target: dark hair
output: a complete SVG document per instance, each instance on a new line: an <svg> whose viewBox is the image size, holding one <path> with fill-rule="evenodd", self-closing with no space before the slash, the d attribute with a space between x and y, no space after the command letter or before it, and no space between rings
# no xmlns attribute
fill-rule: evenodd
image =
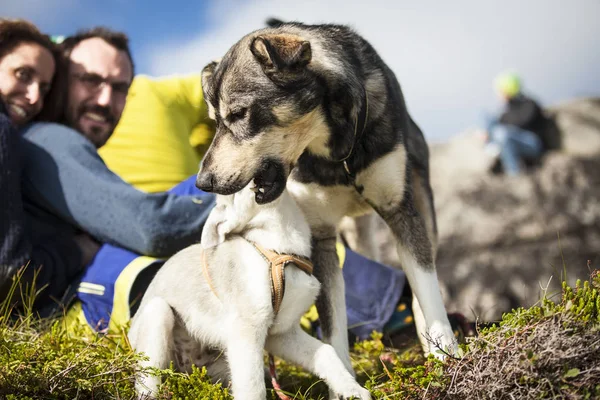
<svg viewBox="0 0 600 400"><path fill-rule="evenodd" d="M36 43L52 52L55 50L55 46L48 36L40 32L36 26L26 20L18 19L10 19L0 18L0 59L13 50L20 44L25 42Z"/></svg>
<svg viewBox="0 0 600 400"><path fill-rule="evenodd" d="M33 43L37 44L51 52L55 62L55 71L51 86L50 92L44 97L44 106L40 113L34 117L34 120L49 121L57 121L62 111L66 82L64 74L64 62L60 50L52 41L48 36L40 32L36 26L30 22L22 19L12 19L0 18L0 60L12 51L22 43Z"/></svg>
<svg viewBox="0 0 600 400"><path fill-rule="evenodd" d="M134 64L129 45L129 38L125 33L112 30L108 28L100 26L85 30L79 31L74 35L68 37L59 45L62 50L65 59L69 60L72 50L82 41L93 38L100 38L118 50L126 53L131 65L133 76L134 74Z"/></svg>

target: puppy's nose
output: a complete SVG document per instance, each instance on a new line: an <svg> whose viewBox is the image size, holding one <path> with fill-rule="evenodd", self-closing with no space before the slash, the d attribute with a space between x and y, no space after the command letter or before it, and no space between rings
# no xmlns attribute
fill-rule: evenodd
<svg viewBox="0 0 600 400"><path fill-rule="evenodd" d="M212 192L214 184L214 175L211 173L199 173L197 176L196 183L196 187L201 190L207 192Z"/></svg>

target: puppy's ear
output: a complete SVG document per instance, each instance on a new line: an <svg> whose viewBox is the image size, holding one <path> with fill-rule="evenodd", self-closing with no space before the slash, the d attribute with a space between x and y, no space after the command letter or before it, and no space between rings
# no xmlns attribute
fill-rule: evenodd
<svg viewBox="0 0 600 400"><path fill-rule="evenodd" d="M203 229L202 234L201 244L202 248L207 249L214 247L224 242L224 237L221 242L218 232L218 224L210 224L212 225L205 224Z"/></svg>
<svg viewBox="0 0 600 400"><path fill-rule="evenodd" d="M211 212L205 223L202 231L201 240L201 244L204 249L214 247L224 242L225 238L225 235L220 236L219 230L219 226L225 222L226 216L225 207L217 205Z"/></svg>
<svg viewBox="0 0 600 400"><path fill-rule="evenodd" d="M312 55L311 46L309 42L298 36L287 34L268 34L255 37L250 47L252 53L262 66L266 74L285 70L292 71L298 71L305 67L311 61Z"/></svg>
<svg viewBox="0 0 600 400"><path fill-rule="evenodd" d="M218 65L220 61L220 59L211 62L204 67L201 73L201 81L202 87L204 94L204 98L206 102L208 107L209 117L214 120L215 118L215 110L213 104L214 93L213 88L213 78L214 72Z"/></svg>

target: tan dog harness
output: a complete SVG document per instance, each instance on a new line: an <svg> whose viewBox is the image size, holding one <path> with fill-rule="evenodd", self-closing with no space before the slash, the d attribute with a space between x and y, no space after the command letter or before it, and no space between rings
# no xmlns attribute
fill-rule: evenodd
<svg viewBox="0 0 600 400"><path fill-rule="evenodd" d="M313 264L309 259L296 255L280 254L274 251L265 249L253 242L251 242L257 250L270 265L271 289L273 307L275 316L278 314L283 298L285 290L285 277L284 270L286 265L292 263L310 276L313 272ZM282 400L291 400L291 398L284 394L278 381L274 359L273 355L269 353L268 358L269 366L269 370L273 387L278 397Z"/></svg>
<svg viewBox="0 0 600 400"><path fill-rule="evenodd" d="M313 265L311 261L304 257L286 254L280 254L274 251L265 249L253 242L251 242L254 246L270 265L271 286L272 302L275 315L278 314L283 298L285 290L285 278L284 269L290 262L309 275L312 275L313 271Z"/></svg>
<svg viewBox="0 0 600 400"><path fill-rule="evenodd" d="M284 270L287 265L292 263L310 276L313 272L313 264L308 258L295 255L285 254L278 253L272 250L268 250L253 242L250 242L269 264L271 287L272 302L275 316L278 314L283 298L285 290L285 275ZM205 278L211 290L216 297L218 296L212 284L207 267L206 252L202 251L202 265Z"/></svg>

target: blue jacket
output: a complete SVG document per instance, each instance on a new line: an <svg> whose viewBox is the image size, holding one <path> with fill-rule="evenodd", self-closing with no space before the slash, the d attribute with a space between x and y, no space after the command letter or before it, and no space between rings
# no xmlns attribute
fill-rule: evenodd
<svg viewBox="0 0 600 400"><path fill-rule="evenodd" d="M202 227L214 203L214 196L208 194L200 196L179 196L167 193L150 194L137 190L108 169L92 143L77 131L59 124L39 123L31 126L24 133L24 156L27 161L24 171L24 195L29 209L35 220L35 231L42 235L53 229L76 231L81 230L87 232L100 241L116 245L140 254L158 257L166 257L200 240Z"/></svg>

